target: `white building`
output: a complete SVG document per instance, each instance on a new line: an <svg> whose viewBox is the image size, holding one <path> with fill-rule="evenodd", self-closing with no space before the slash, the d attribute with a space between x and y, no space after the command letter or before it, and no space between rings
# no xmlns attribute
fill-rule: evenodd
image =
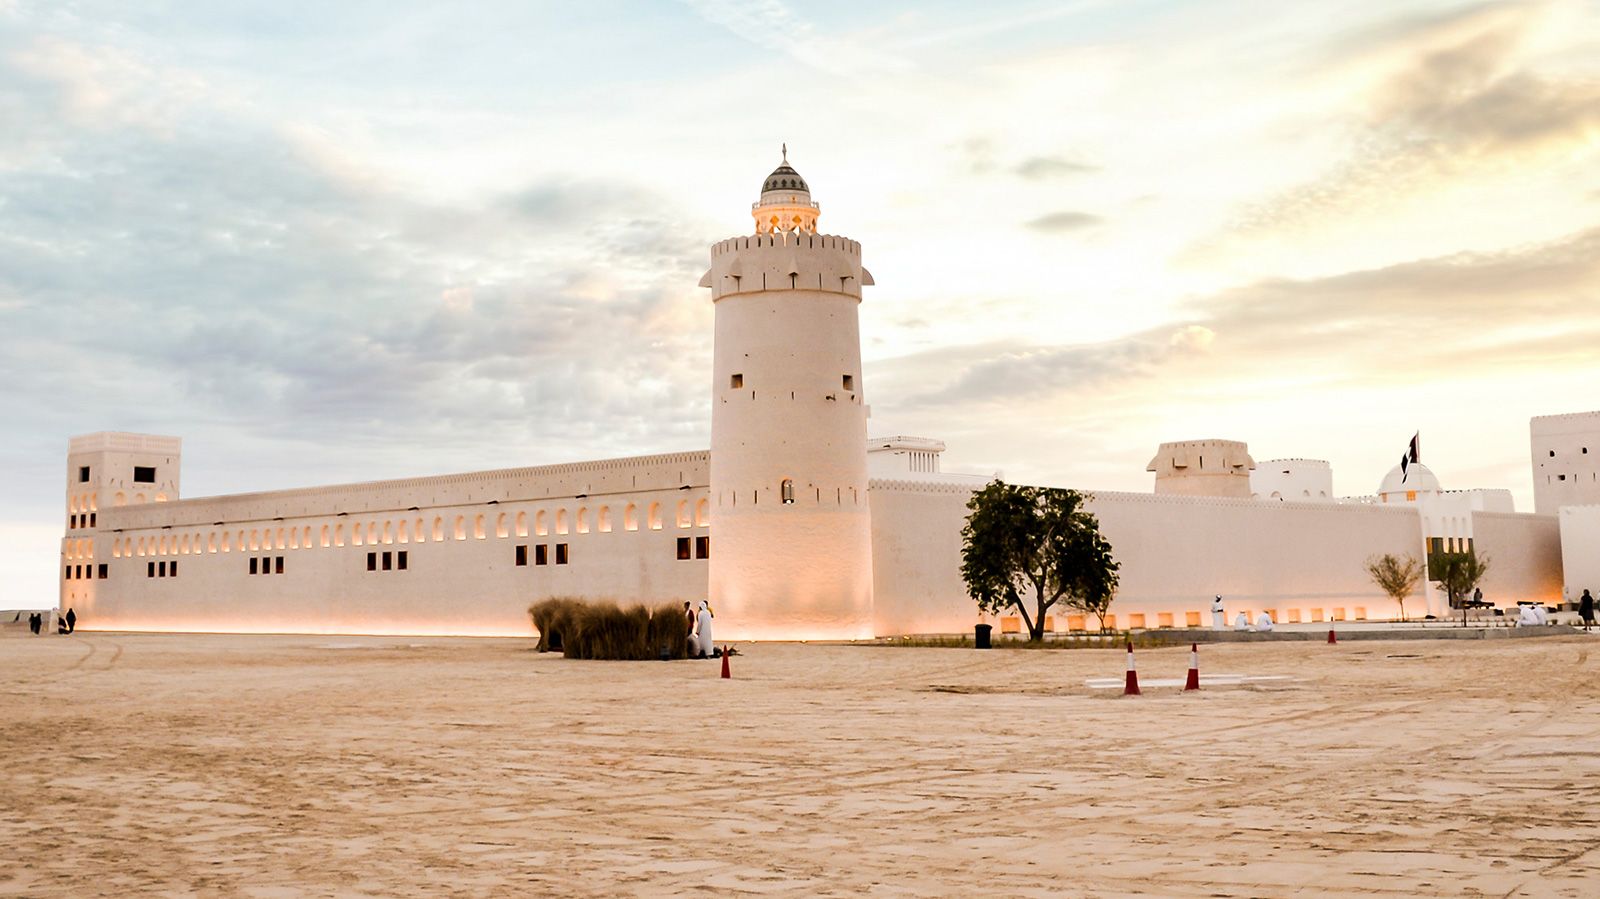
<svg viewBox="0 0 1600 899"><path fill-rule="evenodd" d="M718 614L717 634L733 638L857 638L887 634L967 631L978 617L959 577L961 533L969 497L987 478L943 472L938 440L904 436L870 439L857 316L864 288L873 284L858 242L816 231L820 211L802 177L785 162L766 179L752 211L756 233L713 244L706 276L715 321L711 450L197 499L180 499L181 445L176 438L101 432L71 440L59 605L76 610L84 629L411 634L528 634L528 604L547 595L654 601L711 598ZM1364 574L1363 562L1375 554L1473 546L1496 558L1484 590L1503 599L1559 600L1563 540L1554 513L1515 514L1493 494L1443 492L1424 467L1366 501L1333 502L1327 463L1283 459L1258 467L1240 441L1163 443L1147 469L1156 473L1155 493L1095 492L1091 505L1122 564L1121 590L1106 624L1132 628L1199 625L1214 593L1226 596L1231 613L1268 611L1282 622L1386 618L1396 611ZM1098 625L1065 609L1048 623L1057 631Z"/></svg>

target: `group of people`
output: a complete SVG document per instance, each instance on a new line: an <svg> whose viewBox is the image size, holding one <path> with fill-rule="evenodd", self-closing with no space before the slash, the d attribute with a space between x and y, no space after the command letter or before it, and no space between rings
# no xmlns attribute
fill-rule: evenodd
<svg viewBox="0 0 1600 899"><path fill-rule="evenodd" d="M66 635L74 632L77 618L74 609L68 608L65 614L57 617L58 634ZM36 612L29 615L29 628L32 634L40 635L43 630L45 621L43 612Z"/></svg>
<svg viewBox="0 0 1600 899"><path fill-rule="evenodd" d="M1263 610L1257 616L1253 626L1247 612L1241 610L1234 618L1233 629L1237 631L1246 631L1269 632L1273 630L1274 623L1269 612ZM1211 609L1213 630L1226 630L1228 626L1224 603L1221 595L1216 595Z"/></svg>
<svg viewBox="0 0 1600 899"><path fill-rule="evenodd" d="M688 600L684 602L687 630L688 654L690 659L713 658L719 657L721 653L714 645L712 633L712 623L714 616L707 600L701 600L697 612Z"/></svg>

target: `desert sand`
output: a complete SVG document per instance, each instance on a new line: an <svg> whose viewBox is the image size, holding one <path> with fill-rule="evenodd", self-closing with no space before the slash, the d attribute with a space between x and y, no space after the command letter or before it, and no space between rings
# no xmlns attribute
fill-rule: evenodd
<svg viewBox="0 0 1600 899"><path fill-rule="evenodd" d="M1201 648L1205 671L1289 676L1294 679L1185 695L1168 686L1134 699L1084 687L1085 678L1122 675L1124 655L1112 650L1020 651L765 644L746 646L724 682L716 662L585 663L531 652L532 640L79 634L68 638L0 638L1 836L10 856L0 870L0 893L27 895L563 895L764 894L1198 896L1363 895L1593 896L1600 881L1600 656L1591 637L1487 641L1239 644ZM1140 650L1144 678L1182 678L1187 649Z"/></svg>

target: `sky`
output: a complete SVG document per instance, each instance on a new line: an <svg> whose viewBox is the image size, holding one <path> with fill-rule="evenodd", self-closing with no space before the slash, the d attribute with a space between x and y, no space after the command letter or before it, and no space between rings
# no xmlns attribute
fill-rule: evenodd
<svg viewBox="0 0 1600 899"><path fill-rule="evenodd" d="M114 429L183 437L183 495L194 496L697 449L709 445L711 301L697 285L713 241L753 231L748 209L784 143L822 208L821 230L858 239L876 282L860 307L871 432L943 438L946 468L1093 490L1151 490L1145 466L1162 440L1245 439L1254 457L1328 459L1339 494L1369 494L1418 430L1427 462L1447 488L1506 487L1531 512L1530 416L1600 409L1600 3L1312 2L1092 0L1005 3L688 0L681 2L97 2L0 0L0 609L53 604L69 436Z"/></svg>

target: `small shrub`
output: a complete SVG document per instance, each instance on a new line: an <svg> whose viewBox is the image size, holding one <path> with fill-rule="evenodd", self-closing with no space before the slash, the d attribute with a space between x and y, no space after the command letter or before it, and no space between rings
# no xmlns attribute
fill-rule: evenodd
<svg viewBox="0 0 1600 899"><path fill-rule="evenodd" d="M573 598L557 597L535 603L528 609L534 627L539 633L538 651L560 650L566 658L625 660L651 660L659 658L663 647L670 659L687 658L685 619L680 606L669 604L653 608L637 603L624 609L614 602L587 602Z"/></svg>

